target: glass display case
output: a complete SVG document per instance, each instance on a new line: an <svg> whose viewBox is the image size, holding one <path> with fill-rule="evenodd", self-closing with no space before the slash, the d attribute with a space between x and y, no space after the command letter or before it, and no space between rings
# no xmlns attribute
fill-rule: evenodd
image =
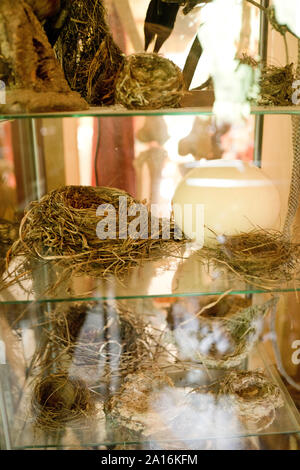
<svg viewBox="0 0 300 470"><path fill-rule="evenodd" d="M298 185L295 169L299 153L300 104L280 105L251 104L250 112L240 121L217 125L218 109L213 104L211 86L202 95L199 86L208 79L205 60L191 66L191 51L195 51L195 37L202 19L203 2L162 2L157 3L178 8L173 34L163 36L164 26L156 35L165 37L159 53L182 68L189 92L180 106L155 109L129 109L116 102L74 110L23 110L15 105L0 111L0 449L222 450L300 449L299 381L300 373L300 333L299 310L300 275ZM152 2L106 0L110 24L119 47L129 55L143 50L144 21ZM268 27L263 14L270 2L260 1L261 9L243 1L243 20L240 50L277 58L284 63L285 45L280 33ZM288 39L290 58L297 62L298 42L294 35ZM63 43L55 50L68 77L67 67L62 56ZM125 237L121 204L125 197ZM246 245L234 245L237 236Z"/></svg>

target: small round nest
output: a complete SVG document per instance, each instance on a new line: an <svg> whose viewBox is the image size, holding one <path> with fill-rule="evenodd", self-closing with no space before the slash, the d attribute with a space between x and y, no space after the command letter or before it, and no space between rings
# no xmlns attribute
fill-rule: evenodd
<svg viewBox="0 0 300 470"><path fill-rule="evenodd" d="M152 224L154 217L150 212L145 204L140 203L124 191L118 189L105 187L67 186L53 191L46 195L39 201L32 202L26 210L20 226L19 238L8 253L7 262L17 256L24 256L25 260L36 259L54 263L65 269L72 270L72 274L79 275L85 274L96 277L100 275L105 279L113 275L121 278L127 274L130 268L138 265L144 260L158 260L165 256L170 256L178 251L184 240L175 240L175 227L172 220L156 219L157 223ZM136 203L146 211L140 216L126 216L132 208L135 214ZM165 228L170 221L170 233L165 236ZM135 224L137 219L143 219L137 228ZM97 214L97 209L102 204L102 212ZM100 223L102 232L100 237L98 229ZM124 209L125 217L119 215Z"/></svg>
<svg viewBox="0 0 300 470"><path fill-rule="evenodd" d="M235 235L222 237L222 241L215 246L206 246L198 252L201 258L205 257L209 261L220 263L228 267L232 271L248 282L261 287L265 287L279 285L283 282L293 281L295 278L300 259L300 243L295 243L285 238L281 232L275 231L254 230L247 233L242 233Z"/></svg>
<svg viewBox="0 0 300 470"><path fill-rule="evenodd" d="M83 419L92 416L95 412L95 407L91 397L91 394L84 382L76 378L71 377L64 373L55 373L47 376L41 379L37 378L33 390L31 406L33 414L35 418L35 423L38 427L50 430L55 430L59 428L63 428L69 423L74 423L79 422Z"/></svg>
<svg viewBox="0 0 300 470"><path fill-rule="evenodd" d="M262 105L288 106L292 106L292 95L294 92L293 84L295 80L295 76L293 68L294 66L292 63L283 67L271 66L266 66L262 69L260 83L260 95L259 104Z"/></svg>
<svg viewBox="0 0 300 470"><path fill-rule="evenodd" d="M174 334L176 343L179 349L179 354L183 355L183 359L197 360L203 363L206 367L213 368L230 368L239 365L247 356L257 341L261 330L263 318L276 301L276 299L272 299L260 305L251 305L251 300L235 295L229 295L221 298L213 296L207 300L200 299L200 310L192 312L192 315L185 315L185 320L175 328ZM176 310L176 303L171 308Z"/></svg>
<svg viewBox="0 0 300 470"><path fill-rule="evenodd" d="M276 409L283 406L283 401L279 387L268 379L261 371L233 371L225 375L219 386L218 398L229 397L231 404L236 411L239 418L248 430L260 431L270 426L275 419Z"/></svg>
<svg viewBox="0 0 300 470"><path fill-rule="evenodd" d="M128 56L116 82L116 103L121 104L129 109L154 109L179 107L185 88L183 75L180 69L171 61L154 53L141 53Z"/></svg>

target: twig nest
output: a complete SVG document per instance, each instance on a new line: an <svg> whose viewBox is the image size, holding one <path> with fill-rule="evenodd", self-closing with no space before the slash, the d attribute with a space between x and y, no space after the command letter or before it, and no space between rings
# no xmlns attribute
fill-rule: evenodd
<svg viewBox="0 0 300 470"><path fill-rule="evenodd" d="M14 256L24 256L28 259L37 259L58 264L64 268L71 269L73 274L84 274L107 277L114 275L121 277L128 273L129 268L137 265L143 260L156 260L165 255L173 255L184 240L176 241L174 235L175 228L171 220L169 237L164 236L164 225L162 219L156 219L157 224L152 224L153 218L145 203L140 203L127 193L119 189L103 187L73 186L67 186L60 189L55 190L45 196L39 201L32 202L27 209L21 223L19 240L14 244L8 256L8 261ZM128 216L131 209L140 211L139 223L136 223L138 216ZM124 219L119 212L125 210ZM101 234L98 230L101 224Z"/></svg>
<svg viewBox="0 0 300 470"><path fill-rule="evenodd" d="M215 368L230 368L239 365L249 353L257 341L262 327L262 319L269 309L277 300L273 299L261 305L250 305L251 301L236 295L230 295L224 298L212 297L205 301L200 300L200 305L188 306L177 304L172 305L173 318L178 318L181 309L181 320L174 330L174 336L179 352L179 356L184 360L201 361L206 367ZM192 300L185 300L187 304Z"/></svg>
<svg viewBox="0 0 300 470"><path fill-rule="evenodd" d="M275 417L276 409L283 406L283 401L279 387L268 379L261 371L232 371L226 375L220 384L219 393L219 398L225 396L230 398L232 406L236 409L238 415L243 423L248 429L257 431L265 429L274 421Z"/></svg>
<svg viewBox="0 0 300 470"><path fill-rule="evenodd" d="M32 411L36 421L35 422L37 426L46 429L52 429L63 428L69 423L77 421L92 415L95 411L95 407L91 397L91 393L83 381L69 376L63 372L49 375L42 379L37 378L33 391L32 400Z"/></svg>
<svg viewBox="0 0 300 470"><path fill-rule="evenodd" d="M155 109L179 107L181 99L184 93L185 87L182 71L172 61L154 53L140 53L128 56L116 82L116 102L121 104L130 109Z"/></svg>
<svg viewBox="0 0 300 470"><path fill-rule="evenodd" d="M151 357L150 347L145 324L141 319L128 309L117 307L114 302L79 302L72 304L66 311L64 307L55 309L50 318L53 329L53 334L50 333L49 342L57 343L60 349L66 351L66 355L71 355L72 362L70 370L73 376L84 377L85 372L82 368L93 366L97 366L97 376L94 380L104 379L112 373L122 376L137 369Z"/></svg>

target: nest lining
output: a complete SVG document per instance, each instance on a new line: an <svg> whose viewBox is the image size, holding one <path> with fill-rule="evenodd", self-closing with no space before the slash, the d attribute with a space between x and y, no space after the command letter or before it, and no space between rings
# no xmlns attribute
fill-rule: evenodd
<svg viewBox="0 0 300 470"><path fill-rule="evenodd" d="M226 237L223 242L213 246L206 246L198 252L200 257L219 264L220 263L226 266L236 274L248 282L261 287L268 287L295 280L299 268L300 254L300 243L295 243L284 237L282 233L274 230L270 231L258 230L254 230L250 232Z"/></svg>
<svg viewBox="0 0 300 470"><path fill-rule="evenodd" d="M171 220L170 227L170 239L163 239L165 219L157 219L157 230L151 234L151 222L153 218L148 209L147 232L141 233L142 237L135 238L127 234L128 226L135 217L127 217L127 227L119 227L119 196L126 199L128 209L139 202L122 190L104 187L67 186L60 189L54 190L39 201L32 202L26 210L20 228L19 238L8 253L7 262L15 257L22 256L27 260L34 259L54 263L75 275L85 274L96 277L100 275L104 278L108 278L112 275L121 278L128 274L129 269L140 264L144 260L158 260L165 256L170 256L179 253L179 248L185 240L175 240L175 226ZM107 218L107 214L97 217L96 210L100 204L110 204L115 208L116 216L115 233L107 231L107 239L100 239L97 235L97 226L100 221Z"/></svg>
<svg viewBox="0 0 300 470"><path fill-rule="evenodd" d="M130 109L154 109L178 107L185 90L185 86L182 72L173 62L155 53L141 53L129 55L126 59L124 65L118 76L116 83L116 102L121 104Z"/></svg>
<svg viewBox="0 0 300 470"><path fill-rule="evenodd" d="M95 412L96 408L93 402L91 394L84 382L76 378L69 376L63 372L60 372L55 374L51 374L41 379L37 378L33 388L31 406L35 421L36 426L44 429L53 430L63 428L69 423L74 425L78 424L85 418L92 416Z"/></svg>

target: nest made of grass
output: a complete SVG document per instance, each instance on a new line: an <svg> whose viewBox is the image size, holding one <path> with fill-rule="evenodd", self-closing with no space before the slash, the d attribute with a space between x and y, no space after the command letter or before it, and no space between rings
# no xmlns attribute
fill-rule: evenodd
<svg viewBox="0 0 300 470"><path fill-rule="evenodd" d="M213 262L222 264L251 284L266 288L286 282L295 281L299 270L300 254L300 243L295 243L285 237L281 232L273 230L268 231L257 229L252 231L235 235L222 237L222 241L213 246L206 246L199 252L199 256Z"/></svg>
<svg viewBox="0 0 300 470"><path fill-rule="evenodd" d="M79 302L71 305L68 309L58 307L50 315L51 324L53 329L49 336L49 343L55 343L59 349L72 358L72 363L77 366L97 365L99 370L100 363L107 364L118 374L128 373L136 369L151 356L145 329L145 323L130 310L105 301L103 302Z"/></svg>
<svg viewBox="0 0 300 470"><path fill-rule="evenodd" d="M294 67L293 62L283 67L280 67L271 65L263 67L261 74L260 85L260 96L258 104L263 105L290 106L292 103L292 96L294 92L293 84L295 80Z"/></svg>
<svg viewBox="0 0 300 470"><path fill-rule="evenodd" d="M108 25L107 14L103 0L67 0L68 6L70 11L69 16L61 32L57 46L57 53L60 58L66 78L72 90L79 92L82 97L91 105L109 105L114 104L115 84L116 77L120 68L123 64L124 58L120 49L114 41Z"/></svg>
<svg viewBox="0 0 300 470"><path fill-rule="evenodd" d="M33 388L32 395L31 408L35 421L35 426L48 430L56 430L60 428L65 428L66 424L79 425L83 419L90 417L95 414L96 409L93 401L91 393L83 381L77 378L72 377L63 372L48 375L42 378L37 377Z"/></svg>
<svg viewBox="0 0 300 470"><path fill-rule="evenodd" d="M46 313L46 319L43 325L43 335L31 362L30 370L36 375L41 375L52 369L68 370L70 375L83 379L87 383L103 387L116 379L114 383L118 383L126 376L143 368L154 368L160 361L160 364L168 363L174 360L172 351L168 352L165 340L166 334L158 330L129 307L114 301L102 301L100 302L74 302L69 305L63 304L56 307L50 313Z"/></svg>
<svg viewBox="0 0 300 470"><path fill-rule="evenodd" d="M148 209L148 224L147 231L136 238L130 236L127 232L129 223L136 217L128 217L128 226L124 227L119 225L119 197L126 198L128 210L138 202L126 192L115 188L79 186L67 186L50 192L39 201L32 202L27 209L20 226L19 238L8 253L7 261L10 262L14 257L23 256L25 260L32 259L41 260L59 266L75 275L86 274L95 277L101 276L108 279L112 274L118 278L125 277L130 268L137 266L144 260L158 260L165 256L176 255L185 240L175 240L175 226L171 220L170 227L170 239L163 239L165 219L158 219L157 229L156 233L151 233L151 221L153 217ZM107 217L112 217L116 221L115 232L107 232L107 239L100 239L97 235L97 224ZM116 212L116 217L105 214L98 216L96 212L98 205L108 204L114 207Z"/></svg>
<svg viewBox="0 0 300 470"><path fill-rule="evenodd" d="M229 295L217 297L213 296L205 301L200 301L201 310L193 314L191 319L182 322L177 333L175 327L175 338L180 338L182 329L188 323L197 317L197 327L193 326L193 331L187 330L187 334L191 334L191 343L194 344L193 349L192 358L202 362L206 367L213 368L231 368L240 364L248 355L251 350L258 340L264 316L278 301L274 298L260 305L251 305L251 300L235 295Z"/></svg>
<svg viewBox="0 0 300 470"><path fill-rule="evenodd" d="M124 65L119 74L116 83L116 102L121 104L129 109L149 109L172 108L179 106L185 90L184 78L181 69L170 60L155 53L139 53L128 56L125 61Z"/></svg>
<svg viewBox="0 0 300 470"><path fill-rule="evenodd" d="M194 389L194 392L210 393L213 396L218 406L223 409L229 411L233 419L238 419L242 426L249 431L259 432L269 427L274 421L276 417L276 410L284 405L280 389L277 385L267 378L261 370L233 370L228 372L219 380L211 383L211 384Z"/></svg>
<svg viewBox="0 0 300 470"><path fill-rule="evenodd" d="M234 407L237 411L238 415L245 424L248 429L261 430L271 425L275 418L276 410L284 405L279 387L268 379L261 371L233 371L227 374L221 382L219 390L219 397L225 396L230 398Z"/></svg>

